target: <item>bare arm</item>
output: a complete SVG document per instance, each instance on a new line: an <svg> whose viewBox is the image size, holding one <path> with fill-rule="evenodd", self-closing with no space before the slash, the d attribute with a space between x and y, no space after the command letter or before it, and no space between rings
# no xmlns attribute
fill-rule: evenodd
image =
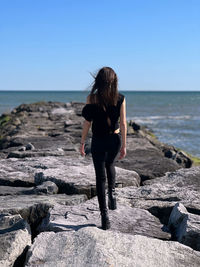
<svg viewBox="0 0 200 267"><path fill-rule="evenodd" d="M91 122L86 120L84 120L83 125L82 132L81 143L80 148L80 152L82 156L86 156L85 155L84 147L86 138L88 133L91 126ZM87 98L87 102L85 103L89 104L89 96Z"/></svg>
<svg viewBox="0 0 200 267"><path fill-rule="evenodd" d="M120 111L120 128L122 139L122 144L120 152L120 159L121 159L126 156L126 139L127 131L126 114L126 103L125 98L121 106Z"/></svg>
<svg viewBox="0 0 200 267"><path fill-rule="evenodd" d="M81 140L81 144L84 144L89 130L91 126L91 122L90 122L86 120L85 120L83 124L82 135Z"/></svg>

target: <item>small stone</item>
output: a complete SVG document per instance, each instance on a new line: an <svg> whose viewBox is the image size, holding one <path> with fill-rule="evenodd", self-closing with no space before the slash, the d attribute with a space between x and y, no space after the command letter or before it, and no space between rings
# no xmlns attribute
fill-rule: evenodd
<svg viewBox="0 0 200 267"><path fill-rule="evenodd" d="M39 193L44 194L57 194L58 192L58 188L56 184L50 181L49 181L42 183L43 184L37 186L34 191L36 192L34 193L41 194Z"/></svg>
<svg viewBox="0 0 200 267"><path fill-rule="evenodd" d="M30 143L29 142L26 146L26 150L34 150L36 148Z"/></svg>

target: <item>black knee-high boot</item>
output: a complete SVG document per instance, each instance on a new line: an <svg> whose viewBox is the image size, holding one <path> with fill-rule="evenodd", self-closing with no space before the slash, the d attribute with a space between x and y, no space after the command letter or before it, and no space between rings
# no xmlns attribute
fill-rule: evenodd
<svg viewBox="0 0 200 267"><path fill-rule="evenodd" d="M108 188L108 205L109 209L113 210L117 209L117 205L116 201L115 190L114 188Z"/></svg>
<svg viewBox="0 0 200 267"><path fill-rule="evenodd" d="M102 229L105 230L109 229L110 227L110 223L109 219L108 212L107 210L102 210L101 213L101 219Z"/></svg>

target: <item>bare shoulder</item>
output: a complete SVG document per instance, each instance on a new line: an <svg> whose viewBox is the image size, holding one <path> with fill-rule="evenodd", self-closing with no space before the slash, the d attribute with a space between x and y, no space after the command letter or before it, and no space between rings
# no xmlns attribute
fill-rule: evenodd
<svg viewBox="0 0 200 267"><path fill-rule="evenodd" d="M89 104L90 104L91 100L90 102L90 95L88 95L87 98L86 103Z"/></svg>

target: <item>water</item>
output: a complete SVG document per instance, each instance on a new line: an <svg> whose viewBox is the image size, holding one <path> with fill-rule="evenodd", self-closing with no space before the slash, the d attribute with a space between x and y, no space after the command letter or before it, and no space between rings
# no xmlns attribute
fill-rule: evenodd
<svg viewBox="0 0 200 267"><path fill-rule="evenodd" d="M125 95L127 103L127 120L131 119L138 123L146 126L153 131L160 141L173 145L186 151L196 156L200 157L200 150L199 146L200 140L200 92L138 92L134 91L130 92L121 92ZM30 103L40 101L57 101L66 102L73 101L84 102L88 93L87 91L28 91L14 91L6 92L0 91L0 114L4 112L10 111L15 107L23 103Z"/></svg>

